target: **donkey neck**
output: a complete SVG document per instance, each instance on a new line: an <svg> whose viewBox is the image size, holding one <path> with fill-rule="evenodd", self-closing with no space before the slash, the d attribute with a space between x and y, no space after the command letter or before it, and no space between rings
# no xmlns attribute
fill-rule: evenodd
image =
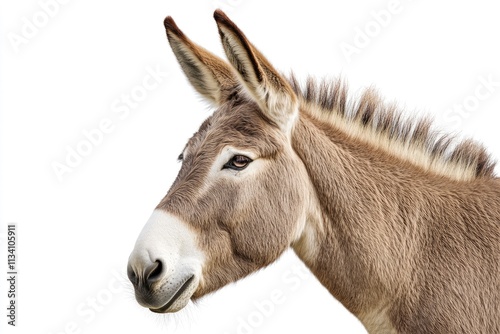
<svg viewBox="0 0 500 334"><path fill-rule="evenodd" d="M433 193L434 186L429 186L416 167L367 145L350 138L344 133L302 113L293 131L292 146L306 168L320 211L321 222L306 222L309 236L293 245L295 251L325 287L348 309L369 327L388 328L378 322L385 322L379 315L393 305L399 291L407 289L415 280L414 268L409 261L414 257L425 228L419 225L419 213L426 209L429 200L438 195ZM316 250L311 253L311 246Z"/></svg>

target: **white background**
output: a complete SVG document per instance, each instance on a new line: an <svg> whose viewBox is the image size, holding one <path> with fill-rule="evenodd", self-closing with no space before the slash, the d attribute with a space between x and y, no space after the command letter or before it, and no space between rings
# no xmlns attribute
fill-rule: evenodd
<svg viewBox="0 0 500 334"><path fill-rule="evenodd" d="M293 253L288 253L276 264L242 281L227 287L174 315L166 316L155 315L137 305L125 274L127 258L143 225L174 179L179 166L176 160L186 141L211 112L185 80L167 43L162 22L166 15L172 15L183 31L195 41L222 56L217 30L211 13L220 6L277 67L287 73L292 68L301 78L308 74L333 77L340 74L349 82L354 93L372 84L390 101L396 100L410 113L435 114L437 125L449 131L460 131L483 142L496 157L500 156L497 112L500 107L500 60L498 7L495 1L401 1L382 25L375 20L376 13L393 8L390 1L266 1L262 0L176 1L123 1L71 0L48 9L51 15L43 14L43 4L55 1L1 1L0 16L1 202L0 313L2 333L93 333L300 333L365 333L363 327L308 274ZM7 301L5 237L6 225L11 222L18 223L18 327L6 326ZM104 119L112 121L112 128L82 161L59 180L53 169L53 162L64 163L69 149L74 149L85 140L84 131L95 130ZM115 112L125 94L139 93L143 81L151 70L163 72L157 87L148 91L128 115ZM341 50L342 45L357 45L361 47L349 60ZM358 31L367 29L371 36L362 46ZM282 297L270 307L268 301L277 294ZM27 29L29 22L39 25L36 31ZM482 84L486 79L497 83L490 86Z"/></svg>

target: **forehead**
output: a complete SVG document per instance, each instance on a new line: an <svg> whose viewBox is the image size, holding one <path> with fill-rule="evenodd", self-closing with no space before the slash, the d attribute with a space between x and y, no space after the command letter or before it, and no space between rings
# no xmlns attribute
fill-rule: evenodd
<svg viewBox="0 0 500 334"><path fill-rule="evenodd" d="M256 103L246 101L240 104L230 103L226 103L219 108L207 119L203 123L199 129L187 143L186 148L189 154L194 153L199 150L217 152L225 146L234 146L232 147L253 151L260 156L263 157L275 155L281 146L282 136L276 127L269 123L261 113Z"/></svg>

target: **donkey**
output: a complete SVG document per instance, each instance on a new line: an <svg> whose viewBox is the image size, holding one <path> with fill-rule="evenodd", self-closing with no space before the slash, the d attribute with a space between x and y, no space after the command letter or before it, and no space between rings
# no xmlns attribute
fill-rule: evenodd
<svg viewBox="0 0 500 334"><path fill-rule="evenodd" d="M438 134L428 119L415 120L403 117L395 106L384 103L373 90L367 90L356 102L347 97L347 87L342 81L320 82L310 80L302 87L293 75L286 77L279 73L222 11L216 10L214 16L228 63L192 42L169 16L164 22L169 43L183 71L192 85L216 110L189 140L179 158L183 162L178 176L145 225L130 256L127 270L139 304L157 313L178 312L191 300L195 300L272 263L290 247L334 297L359 319L370 333L500 333L500 180L494 174L494 162L483 147L471 140L459 140Z"/></svg>

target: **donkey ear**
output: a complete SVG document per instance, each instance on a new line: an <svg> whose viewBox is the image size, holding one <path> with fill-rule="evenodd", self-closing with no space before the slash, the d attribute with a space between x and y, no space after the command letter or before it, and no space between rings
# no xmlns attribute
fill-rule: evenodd
<svg viewBox="0 0 500 334"><path fill-rule="evenodd" d="M217 23L222 44L226 54L230 62L239 74L241 80L255 100L259 105L266 116L283 130L289 131L298 113L298 100L296 95L290 85L269 62L247 39L240 29L220 10L215 10L214 17Z"/></svg>
<svg viewBox="0 0 500 334"><path fill-rule="evenodd" d="M225 102L231 92L238 84L238 80L231 67L228 63L205 49L192 42L177 26L172 18L169 15L164 21L167 36L171 47L182 69L190 82L196 90L213 104L218 106Z"/></svg>

